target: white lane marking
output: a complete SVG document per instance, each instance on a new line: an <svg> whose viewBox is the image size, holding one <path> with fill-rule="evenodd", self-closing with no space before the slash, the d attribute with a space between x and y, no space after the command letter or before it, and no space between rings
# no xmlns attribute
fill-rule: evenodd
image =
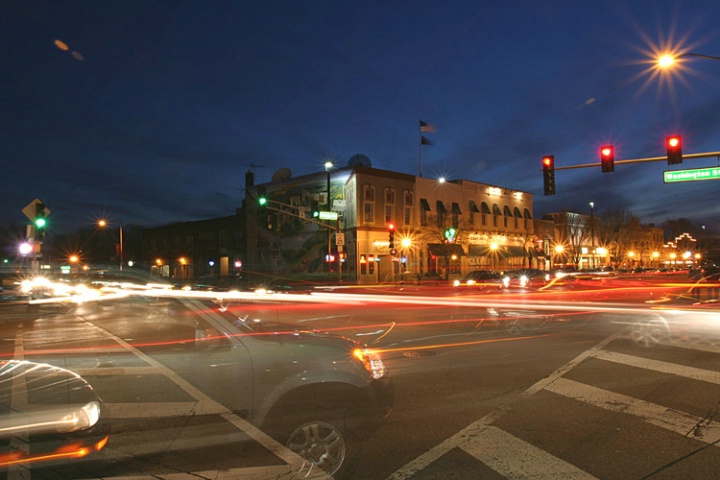
<svg viewBox="0 0 720 480"><path fill-rule="evenodd" d="M608 351L601 351L596 356L596 358L635 367L683 377L715 384L720 384L720 372L716 371L681 365L650 359L639 357Z"/></svg>
<svg viewBox="0 0 720 480"><path fill-rule="evenodd" d="M561 378L545 388L548 391L610 411L635 416L651 424L693 439L710 444L720 441L720 425L708 419L698 417L664 406L621 394L609 391L571 380Z"/></svg>
<svg viewBox="0 0 720 480"><path fill-rule="evenodd" d="M232 469L220 471L206 471L187 473L158 474L138 476L110 477L104 478L104 480L194 480L202 479L223 480L258 480L303 478L305 477L293 477L287 466L269 466L265 467L255 467L239 469ZM311 476L308 479L316 478Z"/></svg>
<svg viewBox="0 0 720 480"><path fill-rule="evenodd" d="M232 425L225 426L216 423L177 427L171 427L160 429L154 429L150 432L141 430L123 433L122 443L118 444L117 439L113 448L101 451L98 456L104 460L122 461L129 458L147 456L170 451L177 453L184 452L199 448L224 447L235 445L252 440L246 433L234 431ZM219 422L224 421L218 417ZM178 435L178 430L182 431Z"/></svg>
<svg viewBox="0 0 720 480"><path fill-rule="evenodd" d="M597 480L594 476L496 427L490 426L478 435L464 443L461 448L498 473L509 479L525 480L554 479ZM509 456L508 452L513 452Z"/></svg>
<svg viewBox="0 0 720 480"><path fill-rule="evenodd" d="M437 460L451 450L467 442L479 435L492 423L501 417L510 410L510 406L505 405L498 408L432 448L390 475L386 480L403 480L411 477ZM523 397L527 398L538 392L586 359L594 356L608 344L617 338L620 334L614 334L600 342L590 349L582 353L569 362L552 373L547 377L539 381L522 393Z"/></svg>
<svg viewBox="0 0 720 480"><path fill-rule="evenodd" d="M104 367L82 368L70 368L76 373L83 377L92 376L113 376L136 375L161 375L165 374L162 370L151 366L146 367Z"/></svg>
<svg viewBox="0 0 720 480"><path fill-rule="evenodd" d="M216 405L208 404L201 400L194 402L164 402L128 403L109 403L105 404L108 410L108 417L116 419L141 418L159 418L198 415L219 415L229 412L222 406L219 410Z"/></svg>

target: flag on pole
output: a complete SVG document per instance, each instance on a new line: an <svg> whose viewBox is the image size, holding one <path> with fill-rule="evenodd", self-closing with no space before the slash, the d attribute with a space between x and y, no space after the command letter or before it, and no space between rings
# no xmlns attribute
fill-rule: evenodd
<svg viewBox="0 0 720 480"><path fill-rule="evenodd" d="M421 139L420 144L423 145L433 145L433 142L425 137L426 136L421 135Z"/></svg>
<svg viewBox="0 0 720 480"><path fill-rule="evenodd" d="M432 125L428 123L421 120L419 120L419 124L420 132L423 133L436 133L436 128Z"/></svg>

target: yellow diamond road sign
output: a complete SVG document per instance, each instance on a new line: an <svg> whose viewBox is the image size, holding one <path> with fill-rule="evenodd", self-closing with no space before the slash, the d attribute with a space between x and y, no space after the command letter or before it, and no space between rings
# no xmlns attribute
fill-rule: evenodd
<svg viewBox="0 0 720 480"><path fill-rule="evenodd" d="M43 204L42 200L36 199L29 204L24 208L22 209L22 213L32 221L34 221L36 217L37 209L37 204ZM50 210L46 207L44 207L44 211L46 218L50 214Z"/></svg>

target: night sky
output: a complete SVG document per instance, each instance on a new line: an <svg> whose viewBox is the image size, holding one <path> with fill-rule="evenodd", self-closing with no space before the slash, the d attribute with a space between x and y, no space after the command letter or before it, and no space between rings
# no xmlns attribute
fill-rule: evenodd
<svg viewBox="0 0 720 480"><path fill-rule="evenodd" d="M566 209L586 213L592 200L597 214L622 207L649 224L682 217L720 232L720 180L664 185L665 162L617 165L614 173L601 173L600 167L557 171L557 195L543 196L540 157L553 153L557 167L599 162L599 146L613 143L617 160L663 156L666 135L682 133L685 153L720 152L720 61L686 56L677 69L659 75L653 60L659 50L720 56L720 3L716 0L668 1L358 1L330 0L195 1L1 0L0 5L0 225L27 223L21 209L37 197L52 211L49 228L67 232L93 225L100 216L124 225L154 225L231 215L242 204L245 171L253 169L259 184L286 166L294 176L321 171L328 158L343 166L355 153L368 156L373 167L417 175L419 171L419 118L437 127L428 137L435 145L422 147L422 176L465 179L534 193L534 216ZM718 166L718 158L688 160L672 169Z"/></svg>

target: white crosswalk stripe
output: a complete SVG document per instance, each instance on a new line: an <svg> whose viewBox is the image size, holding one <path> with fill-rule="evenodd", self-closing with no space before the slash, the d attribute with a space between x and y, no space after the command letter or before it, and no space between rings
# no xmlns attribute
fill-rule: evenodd
<svg viewBox="0 0 720 480"><path fill-rule="evenodd" d="M595 480L595 477L552 455L498 428L491 426L483 431L480 435L474 436L466 442L462 444L461 448L500 474L510 479L545 480L565 479L584 480ZM508 456L507 452L512 452L512 456Z"/></svg>
<svg viewBox="0 0 720 480"><path fill-rule="evenodd" d="M604 348L619 336L613 336L588 350L527 389L522 396L527 398L541 391L546 391L609 411L634 417L682 436L714 446L720 444L720 424L685 412L569 379L563 377L586 359L595 359L713 384L720 385L720 371L709 370L610 351ZM439 459L453 448L459 448L468 453L488 467L509 480L550 479L562 478L583 479L592 479L596 477L549 453L491 424L512 410L508 405L496 410L462 430L392 474L387 480L400 480L409 479Z"/></svg>

